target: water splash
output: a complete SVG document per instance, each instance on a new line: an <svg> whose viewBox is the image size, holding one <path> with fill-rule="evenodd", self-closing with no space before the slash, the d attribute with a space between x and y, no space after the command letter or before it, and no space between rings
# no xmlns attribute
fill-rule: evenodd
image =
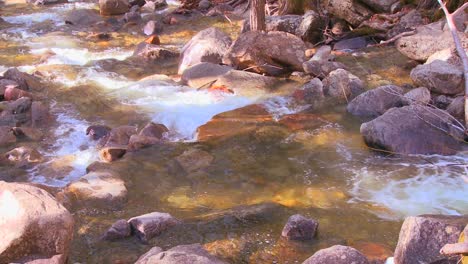
<svg viewBox="0 0 468 264"><path fill-rule="evenodd" d="M68 65L78 65L82 66L92 61L99 60L107 59L111 59L124 60L132 55L133 51L128 51L117 48L96 52L89 51L88 49L82 48L41 48L31 50L32 54L40 55L50 51L54 54L46 60L43 64L52 65L56 64L61 65L63 64Z"/></svg>

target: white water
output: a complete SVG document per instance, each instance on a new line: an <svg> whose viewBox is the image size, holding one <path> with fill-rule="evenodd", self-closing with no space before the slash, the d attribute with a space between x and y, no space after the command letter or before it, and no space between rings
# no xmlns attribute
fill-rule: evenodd
<svg viewBox="0 0 468 264"><path fill-rule="evenodd" d="M78 65L82 66L92 61L96 60L111 59L124 60L132 55L133 51L122 50L116 48L98 52L92 52L87 49L83 48L57 48L45 48L35 49L31 50L31 54L41 55L51 51L55 54L48 58L43 64L50 65Z"/></svg>

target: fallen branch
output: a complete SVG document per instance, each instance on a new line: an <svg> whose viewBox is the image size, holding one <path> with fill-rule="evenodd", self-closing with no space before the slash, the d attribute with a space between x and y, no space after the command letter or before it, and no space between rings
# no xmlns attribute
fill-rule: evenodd
<svg viewBox="0 0 468 264"><path fill-rule="evenodd" d="M386 45L390 44L403 37L413 35L417 32L414 30L411 31L409 31L401 33L385 41L381 41L381 42L377 44L371 45L373 47L377 47Z"/></svg>
<svg viewBox="0 0 468 264"><path fill-rule="evenodd" d="M444 255L453 255L464 254L468 254L468 244L466 241L465 243L447 244L445 246L444 245L440 251L441 254Z"/></svg>

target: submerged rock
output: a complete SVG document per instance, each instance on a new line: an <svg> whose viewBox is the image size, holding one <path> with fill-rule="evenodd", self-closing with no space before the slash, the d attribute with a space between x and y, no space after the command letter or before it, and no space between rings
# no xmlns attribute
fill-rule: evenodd
<svg viewBox="0 0 468 264"><path fill-rule="evenodd" d="M106 231L102 237L103 240L114 241L112 240L117 240L123 238L125 238L131 236L131 228L129 223L124 219L122 219L117 221Z"/></svg>
<svg viewBox="0 0 468 264"><path fill-rule="evenodd" d="M282 231L281 235L286 238L292 240L311 240L315 237L318 226L318 222L313 219L307 218L299 214L290 216L288 220Z"/></svg>
<svg viewBox="0 0 468 264"><path fill-rule="evenodd" d="M9 151L8 152L4 154L4 156L7 162L11 164L14 164L15 167L26 167L30 166L35 163L39 163L43 161L43 158L41 154L35 149L29 147L23 146L21 146Z"/></svg>
<svg viewBox="0 0 468 264"><path fill-rule="evenodd" d="M223 59L223 63L233 66L239 69L247 69L256 73L272 75L272 76L279 75L296 71L302 71L302 65L305 60L305 52L306 48L304 43L301 39L294 35L284 32L275 31L267 32L254 31L241 34L237 40L232 45Z"/></svg>
<svg viewBox="0 0 468 264"><path fill-rule="evenodd" d="M66 262L73 234L73 227L74 223L72 215L46 191L29 185L16 183L7 183L0 180L0 237L0 263L22 263L26 261L43 261L43 263L57 263L62 264Z"/></svg>
<svg viewBox="0 0 468 264"><path fill-rule="evenodd" d="M347 107L347 111L352 114L357 116L368 117L377 117L385 113L388 109L400 106L401 104L403 93L403 88L393 85L386 85L365 92L361 94L355 98L349 103Z"/></svg>
<svg viewBox="0 0 468 264"><path fill-rule="evenodd" d="M369 262L365 256L361 253L355 249L347 246L336 245L329 248L323 249L318 251L312 256L303 262L303 264L351 264L349 263L358 264L369 264Z"/></svg>
<svg viewBox="0 0 468 264"><path fill-rule="evenodd" d="M451 259L447 256L441 255L439 251L446 244L457 242L460 234L468 222L468 216L455 216L433 215L423 215L419 216L406 218L401 228L397 247L396 247L394 256L396 264L405 263L451 263L455 264L458 263L458 258Z"/></svg>
<svg viewBox="0 0 468 264"><path fill-rule="evenodd" d="M181 82L190 86L191 87L196 88L209 87L215 82L223 75L234 69L228 66L210 63L208 62L203 62L194 65L184 70L181 77Z"/></svg>
<svg viewBox="0 0 468 264"><path fill-rule="evenodd" d="M130 10L130 6L128 1L126 0L99 0L99 2L100 14L106 16L115 15L119 15L124 14Z"/></svg>
<svg viewBox="0 0 468 264"><path fill-rule="evenodd" d="M154 212L132 218L127 221L131 224L132 231L143 243L147 243L152 238L159 235L163 232L181 223L181 221L175 218L167 213Z"/></svg>
<svg viewBox="0 0 468 264"><path fill-rule="evenodd" d="M436 60L428 64L419 65L411 71L410 77L416 85L426 87L433 92L441 94L453 95L457 94L462 93L464 88L463 79L463 72L461 68L440 60Z"/></svg>
<svg viewBox="0 0 468 264"><path fill-rule="evenodd" d="M343 69L338 69L333 71L323 80L324 90L325 95L329 97L337 99L341 101L347 101L351 99L351 97L356 95L360 93L364 90L364 84L358 77Z"/></svg>
<svg viewBox="0 0 468 264"><path fill-rule="evenodd" d="M0 126L0 147L5 146L7 146L16 142L16 137L12 128L8 126Z"/></svg>
<svg viewBox="0 0 468 264"><path fill-rule="evenodd" d="M214 157L207 152L199 149L193 148L188 150L187 150L181 155L177 157L176 156L176 160L186 173L191 173L207 167L211 164L214 159Z"/></svg>
<svg viewBox="0 0 468 264"><path fill-rule="evenodd" d="M183 264L226 264L226 262L220 260L214 256L210 255L200 244L194 244L190 245L182 245L174 247L166 251L162 251L162 249L158 247L153 248L148 252L139 258L135 264L170 264L174 263Z"/></svg>
<svg viewBox="0 0 468 264"><path fill-rule="evenodd" d="M188 68L201 62L208 62L216 64L220 64L224 55L225 55L231 45L232 41L228 35L220 30L212 27L201 31L194 36L182 49L181 54L181 61L179 65L178 73L181 74Z"/></svg>
<svg viewBox="0 0 468 264"><path fill-rule="evenodd" d="M462 149L463 139L463 131L458 129L452 117L446 112L442 110L420 105L411 105L398 108L392 108L379 117L369 122L362 124L360 130L365 142L370 146L390 151L395 153L408 154L434 154L451 155Z"/></svg>

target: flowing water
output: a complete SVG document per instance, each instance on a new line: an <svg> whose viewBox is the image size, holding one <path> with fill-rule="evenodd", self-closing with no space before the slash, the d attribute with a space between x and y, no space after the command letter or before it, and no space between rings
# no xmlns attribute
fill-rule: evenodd
<svg viewBox="0 0 468 264"><path fill-rule="evenodd" d="M270 124L253 134L235 136L225 140L197 141L197 129L217 114L260 102L276 119L305 109L278 95L239 96L184 87L166 77L141 78L156 74L176 74L174 67L142 67L131 63L130 57L136 44L144 40L139 28L128 28L112 34L111 40L96 41L88 38L90 29L71 28L65 24L65 16L70 10L97 9L94 3L79 2L43 7L34 7L8 0L0 4L0 15L6 23L0 22L0 73L13 66L30 73L38 71L48 82L41 96L51 107L56 122L47 130L46 140L36 145L47 161L26 171L2 167L0 179L19 181L31 181L60 188L84 175L88 165L99 159L95 144L86 137L85 130L90 124L121 125L143 125L150 120L164 124L170 129L169 138L172 144L144 149L112 164L125 180L129 191L127 204L119 211L94 210L74 213L77 225L69 263L131 263L154 244L166 248L176 245L192 243L242 243L246 244L233 262L266 263L299 263L319 249L339 243L345 243L377 257L386 257L396 244L401 223L405 216L432 213L460 215L468 213L468 185L461 178L467 171L468 153L449 157L437 156L412 156L396 157L374 152L365 147L359 133L360 121L346 114L343 105L307 112L325 121L317 125L286 132ZM257 223L230 224L213 222L186 226L167 232L151 241L151 245L143 245L132 238L111 243L99 241L99 236L116 220L155 211L168 212L189 223L196 217L241 205L252 205L264 202L274 202L283 206L265 222ZM371 87L389 83L403 84L410 82L409 69L415 65L390 47L346 55L338 58ZM196 32L210 26L218 27L235 37L240 28L238 20L231 23L224 18L199 17L187 23L167 26L160 39L164 45L179 48ZM311 243L292 243L278 239L282 228L289 215L299 213L317 219L320 223L318 238ZM209 152L215 160L202 171L186 173L175 165L175 158L186 150L196 148ZM178 4L170 1L169 10Z"/></svg>

